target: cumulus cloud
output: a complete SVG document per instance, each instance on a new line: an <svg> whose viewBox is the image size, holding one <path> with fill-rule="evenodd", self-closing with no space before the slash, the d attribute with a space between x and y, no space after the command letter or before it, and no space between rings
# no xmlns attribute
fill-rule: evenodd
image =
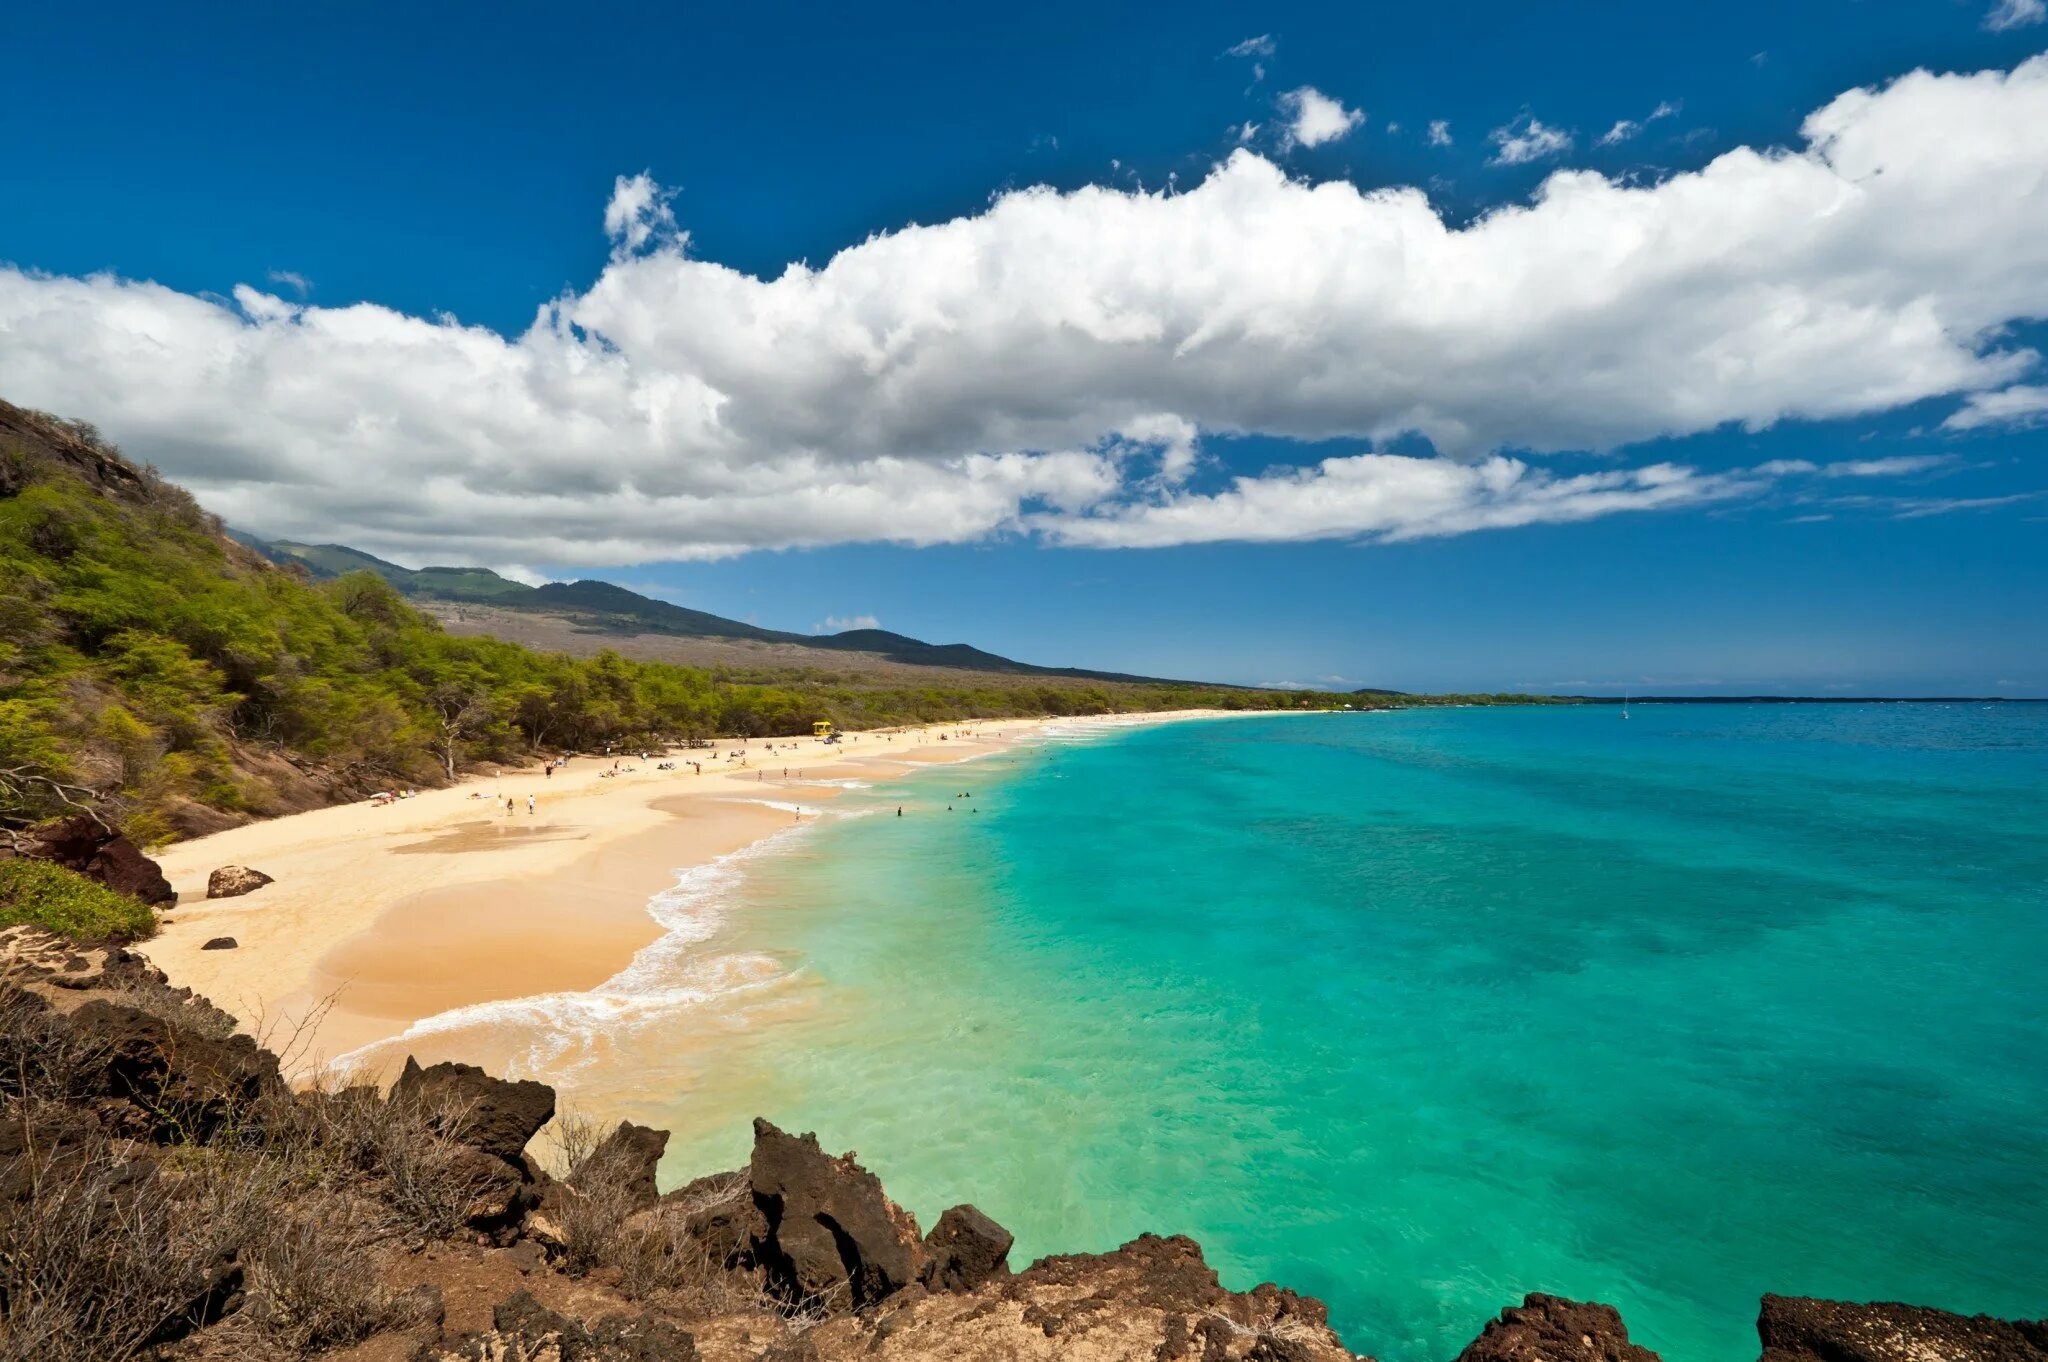
<svg viewBox="0 0 2048 1362"><path fill-rule="evenodd" d="M1524 164L1556 155L1571 148L1573 139L1570 133L1544 124L1529 114L1524 113L1508 124L1493 130L1488 136L1497 148L1492 164L1508 166Z"/></svg>
<svg viewBox="0 0 2048 1362"><path fill-rule="evenodd" d="M210 507L257 532L348 542L409 561L614 565L856 541L932 544L1027 532L1070 543L1176 542L1193 534L1405 537L1723 500L1769 474L1717 475L1657 465L1562 478L1543 469L1545 454L1613 450L1663 435L1867 414L1946 394L1969 398L1952 426L2040 409L2010 324L2048 314L2048 58L2007 72L1912 76L1838 97L1808 117L1796 149L1738 149L1656 184L1625 184L1588 171L1554 172L1530 199L1453 228L1419 190L1305 182L1251 151L1237 150L1188 191L1169 194L1100 186L1006 192L975 216L878 235L830 259L761 279L696 256L667 196L647 175L621 177L603 217L614 253L588 288L550 300L518 335L368 304L325 308L244 285L229 300L108 275L67 278L0 266L0 395L89 420L199 492ZM1362 453L1248 480L1206 483L1203 435L1249 435L1373 444L1419 435L1438 458Z"/></svg>
<svg viewBox="0 0 2048 1362"><path fill-rule="evenodd" d="M1984 20L1985 27L1992 31L2003 31L2042 23L2048 16L2048 0L1998 0Z"/></svg>
<svg viewBox="0 0 2048 1362"><path fill-rule="evenodd" d="M1453 141L1448 120L1437 119L1428 122L1427 139L1431 146L1449 146Z"/></svg>
<svg viewBox="0 0 2048 1362"><path fill-rule="evenodd" d="M2007 426L2022 427L2048 421L2048 385L2016 385L1999 391L1972 393L1963 407L1944 420L1945 429L1972 430L1988 427Z"/></svg>
<svg viewBox="0 0 2048 1362"><path fill-rule="evenodd" d="M1346 108L1341 102L1309 86L1302 86L1281 96L1279 105L1288 118L1287 139L1289 144L1312 147L1342 138L1362 123L1365 116L1363 110Z"/></svg>

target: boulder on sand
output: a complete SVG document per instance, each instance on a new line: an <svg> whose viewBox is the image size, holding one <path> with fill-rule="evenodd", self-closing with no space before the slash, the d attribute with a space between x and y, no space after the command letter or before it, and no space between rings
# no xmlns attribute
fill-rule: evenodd
<svg viewBox="0 0 2048 1362"><path fill-rule="evenodd" d="M234 949L238 948L238 940L231 936L222 936L209 939L199 948L203 951Z"/></svg>
<svg viewBox="0 0 2048 1362"><path fill-rule="evenodd" d="M926 1256L915 1219L886 1196L878 1179L848 1156L825 1155L813 1134L792 1135L757 1117L749 1178L754 1203L765 1223L753 1246L753 1255L766 1274L768 1285L789 1300L841 1309L869 1306L918 1280Z"/></svg>
<svg viewBox="0 0 2048 1362"><path fill-rule="evenodd" d="M230 865L218 868L209 875L206 896L209 900L242 896L273 882L274 878L246 866Z"/></svg>

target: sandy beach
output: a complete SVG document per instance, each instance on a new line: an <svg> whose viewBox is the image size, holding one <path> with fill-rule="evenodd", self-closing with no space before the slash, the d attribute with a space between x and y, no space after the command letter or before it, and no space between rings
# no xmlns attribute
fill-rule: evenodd
<svg viewBox="0 0 2048 1362"><path fill-rule="evenodd" d="M1210 716L1211 710L1085 720L996 720L851 735L830 746L811 737L720 741L712 747L641 759L582 755L549 775L539 765L463 781L380 806L356 802L237 828L170 847L159 859L180 896L159 936L138 948L174 980L209 997L282 1050L297 1077L369 1046L375 1071L403 1059L387 1042L422 1019L479 1004L592 989L618 973L663 933L648 905L682 874L822 814L845 780L886 781L915 765L968 760L1033 740L1051 724L1131 724ZM241 898L206 900L207 876L225 865L246 865L275 881ZM202 949L207 940L234 937L235 949Z"/></svg>

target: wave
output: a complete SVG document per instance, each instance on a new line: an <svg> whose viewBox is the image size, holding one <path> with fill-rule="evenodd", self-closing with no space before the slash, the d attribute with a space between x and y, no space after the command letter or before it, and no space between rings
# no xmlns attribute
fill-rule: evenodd
<svg viewBox="0 0 2048 1362"><path fill-rule="evenodd" d="M367 1044L327 1062L327 1070L345 1073L380 1052L426 1038L481 1027L526 1031L530 1037L527 1052L512 1063L510 1077L544 1072L556 1080L595 1061L594 1043L625 1028L638 1028L689 1009L759 991L790 977L778 960L760 952L702 955L695 949L714 936L726 919L727 905L742 879L744 863L811 829L811 824L798 824L708 862L678 871L674 885L649 899L648 911L663 934L637 952L623 969L591 990L553 992L465 1005L416 1020L397 1035ZM773 801L757 801L788 809L797 807Z"/></svg>

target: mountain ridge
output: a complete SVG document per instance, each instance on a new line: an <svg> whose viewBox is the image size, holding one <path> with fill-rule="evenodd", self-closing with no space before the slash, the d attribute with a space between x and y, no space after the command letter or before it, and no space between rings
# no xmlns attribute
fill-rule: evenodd
<svg viewBox="0 0 2048 1362"><path fill-rule="evenodd" d="M408 597L485 605L517 611L571 615L592 634L648 633L799 646L838 652L873 654L892 662L1007 675L1141 683L1170 679L1082 668L1045 666L1017 661L965 643L935 644L890 630L865 628L826 634L806 634L765 628L652 598L597 578L529 586L485 568L439 565L410 569L345 545L264 539L238 530L237 540L281 565L302 567L318 580L361 570L373 571ZM1179 684L1224 686L1228 683L1175 681Z"/></svg>

